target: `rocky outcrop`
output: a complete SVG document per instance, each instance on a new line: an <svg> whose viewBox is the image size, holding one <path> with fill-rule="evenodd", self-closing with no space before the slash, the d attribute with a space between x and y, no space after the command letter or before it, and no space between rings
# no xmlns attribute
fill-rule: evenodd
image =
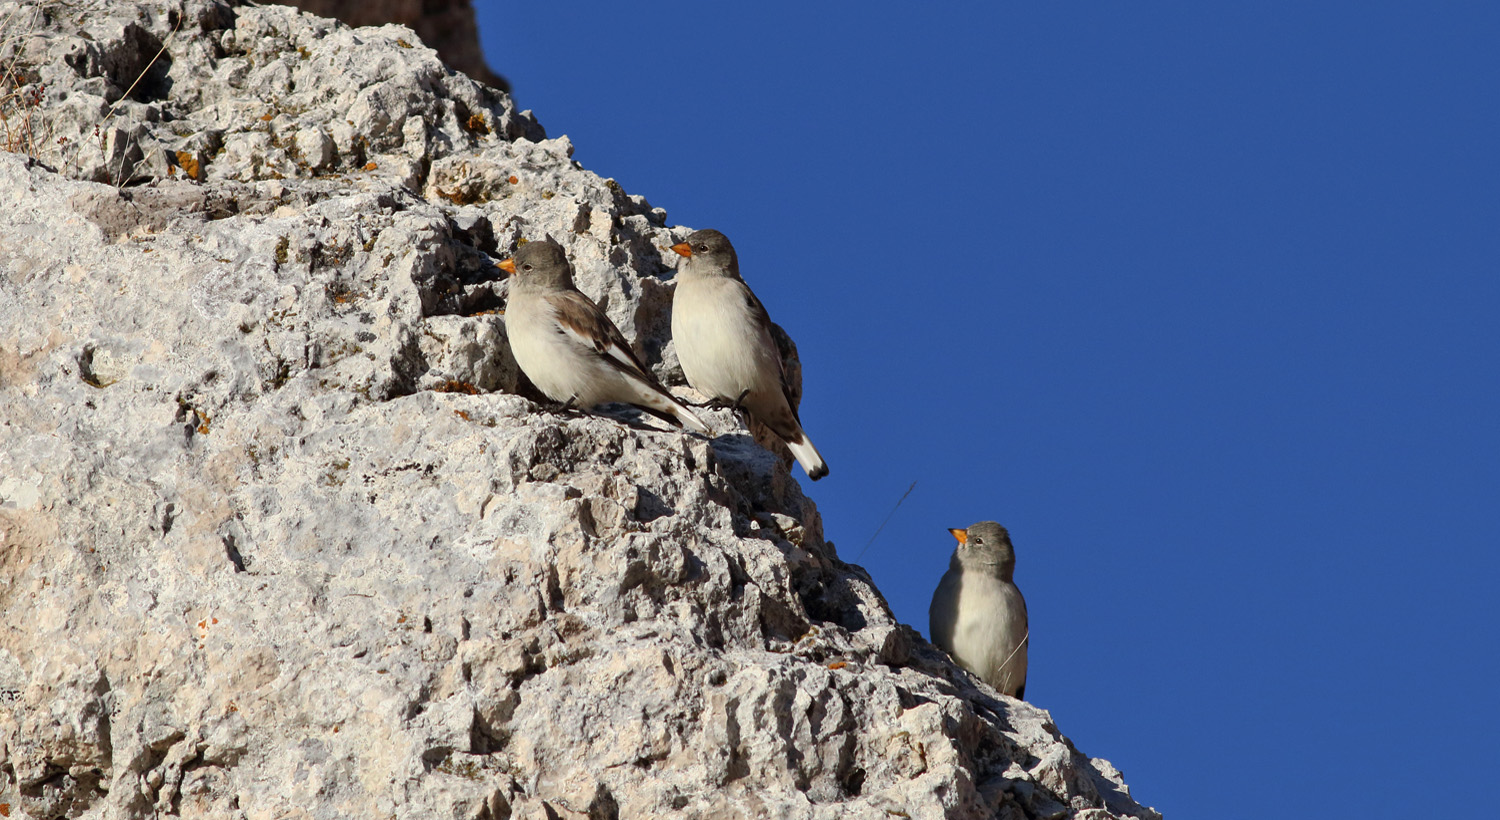
<svg viewBox="0 0 1500 820"><path fill-rule="evenodd" d="M509 84L489 67L481 49L475 13L469 0L296 0L288 4L320 16L336 18L352 26L362 26L395 23L409 27L428 45L435 49L446 64L481 82L509 91Z"/></svg>
<svg viewBox="0 0 1500 820"><path fill-rule="evenodd" d="M623 411L611 417L554 413L529 399L505 344L505 281L494 265L522 239L551 233L577 262L580 287L600 302L662 379L687 396L668 334L671 244L687 234L642 198L584 170L504 95L451 72L405 28L352 29L286 8L199 0L0 2L0 62L21 78L6 93L6 125L25 117L35 127L20 153L0 154L0 514L0 804L11 817L900 817L1148 817L1107 762L1080 755L1045 712L982 687L893 617L867 574L840 559L784 461L758 446L727 411L706 414L720 435L710 441Z"/></svg>

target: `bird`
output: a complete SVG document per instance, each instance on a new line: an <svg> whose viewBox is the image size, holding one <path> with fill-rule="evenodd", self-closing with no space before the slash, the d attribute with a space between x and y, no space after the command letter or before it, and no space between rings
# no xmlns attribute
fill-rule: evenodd
<svg viewBox="0 0 1500 820"><path fill-rule="evenodd" d="M1002 693L1023 700L1026 686L1029 630L1025 600L1013 580L1015 554L1007 529L993 521L983 521L964 529L948 530L959 541L948 568L934 592L929 611L931 640L962 666Z"/></svg>
<svg viewBox="0 0 1500 820"><path fill-rule="evenodd" d="M803 429L791 399L784 364L771 332L771 322L766 310L741 277L736 253L728 238L716 229L697 230L670 249L686 258L679 271L671 324L679 360L690 385L712 400L733 403L784 441L811 481L828 475L828 466Z"/></svg>
<svg viewBox="0 0 1500 820"><path fill-rule="evenodd" d="M507 335L518 366L543 394L554 401L585 408L610 401L631 404L677 425L708 435L709 429L695 413L670 394L637 358L619 330L596 304L575 287L570 263L562 246L550 237L521 245L511 258L498 263L510 276L509 297L505 315Z"/></svg>

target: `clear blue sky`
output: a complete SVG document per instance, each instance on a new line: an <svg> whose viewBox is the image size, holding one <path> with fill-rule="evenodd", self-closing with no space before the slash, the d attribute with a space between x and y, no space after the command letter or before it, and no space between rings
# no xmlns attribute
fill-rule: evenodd
<svg viewBox="0 0 1500 820"><path fill-rule="evenodd" d="M833 469L829 479L805 484L843 558L866 565L900 618L926 633L927 605L954 543L944 529L995 518L1010 527L1033 623L1029 694L1086 753L1112 759L1142 800L1175 817L1416 817L1491 805L1500 740L1500 594L1500 5L1475 2L1034 3L754 3L732 8L686 3L478 3L485 51L552 135L570 135L580 163L667 209L669 222L722 229L737 245L745 277L800 347L805 367L804 423ZM919 485L862 558L865 543L913 480Z"/></svg>

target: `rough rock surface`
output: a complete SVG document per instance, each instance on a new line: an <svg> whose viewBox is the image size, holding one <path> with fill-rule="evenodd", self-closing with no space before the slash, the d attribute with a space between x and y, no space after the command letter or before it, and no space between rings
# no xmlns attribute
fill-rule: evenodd
<svg viewBox="0 0 1500 820"><path fill-rule="evenodd" d="M721 435L710 441L640 418L551 414L526 398L505 341L503 277L493 264L523 238L552 233L578 262L580 286L603 305L666 382L682 385L668 333L670 244L687 234L644 200L582 169L506 96L449 71L405 28L352 29L286 8L204 0L0 2L0 64L15 72L7 124L24 115L36 128L25 153L0 153L0 632L0 803L11 817L453 817L457 818L852 817L1149 818L1108 763L1081 755L1042 711L981 686L894 618L866 574L840 560L784 460L757 446L727 411L709 415Z"/></svg>
<svg viewBox="0 0 1500 820"><path fill-rule="evenodd" d="M509 84L489 67L481 49L475 13L469 0L297 0L289 4L320 16L336 18L353 26L377 25L387 23L398 23L412 28L423 41L436 50L445 63L477 80L509 91Z"/></svg>

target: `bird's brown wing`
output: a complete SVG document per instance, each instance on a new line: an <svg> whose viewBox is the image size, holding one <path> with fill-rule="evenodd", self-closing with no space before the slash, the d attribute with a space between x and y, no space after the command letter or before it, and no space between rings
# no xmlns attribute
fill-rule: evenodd
<svg viewBox="0 0 1500 820"><path fill-rule="evenodd" d="M618 329L598 307L584 294L574 289L553 294L548 297L555 309L559 330L579 343L600 353L613 366L641 378L654 387L660 387L657 381L636 356Z"/></svg>
<svg viewBox="0 0 1500 820"><path fill-rule="evenodd" d="M787 377L785 362L775 341L775 336L771 329L772 325L768 312L750 289L741 283L747 304L767 344L777 351L777 361L780 385L788 407L799 428L801 424L796 402Z"/></svg>

